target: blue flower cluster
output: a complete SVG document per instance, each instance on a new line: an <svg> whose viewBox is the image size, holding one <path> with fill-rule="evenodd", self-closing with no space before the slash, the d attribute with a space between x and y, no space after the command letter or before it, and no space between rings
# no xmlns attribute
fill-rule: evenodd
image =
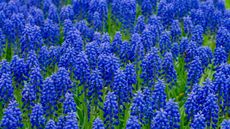
<svg viewBox="0 0 230 129"><path fill-rule="evenodd" d="M7 129L119 129L177 129L181 128L202 129L230 129L229 117L230 113L230 12L224 0L0 0L0 129Z"/></svg>

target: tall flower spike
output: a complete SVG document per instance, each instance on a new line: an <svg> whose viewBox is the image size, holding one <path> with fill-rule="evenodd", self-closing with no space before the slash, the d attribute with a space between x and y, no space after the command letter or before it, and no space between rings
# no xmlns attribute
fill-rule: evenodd
<svg viewBox="0 0 230 129"><path fill-rule="evenodd" d="M5 34L7 40L8 38L9 43L12 43L12 45L14 45L13 42L14 43L16 39L15 31L17 30L14 30L14 26L12 20L8 19L6 19L5 18L4 23L2 27L4 35ZM10 45L11 44L8 45L9 47Z"/></svg>
<svg viewBox="0 0 230 129"><path fill-rule="evenodd" d="M42 26L44 23L44 18L45 20L43 12L40 8L34 7L33 6L30 10L30 14L33 16L34 22L36 26Z"/></svg>
<svg viewBox="0 0 230 129"><path fill-rule="evenodd" d="M141 125L140 125L136 116L130 116L130 117L127 122L126 129L141 129Z"/></svg>
<svg viewBox="0 0 230 129"><path fill-rule="evenodd" d="M92 129L105 129L104 126L103 122L100 118L96 118L93 123L93 125Z"/></svg>
<svg viewBox="0 0 230 129"><path fill-rule="evenodd" d="M132 32L132 28L133 28L136 15L136 1L134 0L122 0L121 3L120 14L121 12L121 20L120 22L122 23L122 27L128 31L128 32Z"/></svg>
<svg viewBox="0 0 230 129"><path fill-rule="evenodd" d="M54 83L53 80L49 77L44 81L42 89L41 102L41 103L46 113L46 116L50 116L49 117L53 115L53 114L56 110L56 105L57 101L56 103L57 99L56 101L57 92L56 94Z"/></svg>
<svg viewBox="0 0 230 129"><path fill-rule="evenodd" d="M191 18L188 16L183 18L184 27L184 31L187 36L190 36L192 32L193 24Z"/></svg>
<svg viewBox="0 0 230 129"><path fill-rule="evenodd" d="M9 104L7 108L5 109L3 113L3 117L1 121L0 127L3 129L14 129L21 128L23 127L22 118L22 112L20 110L18 103L14 100L12 100Z"/></svg>
<svg viewBox="0 0 230 129"><path fill-rule="evenodd" d="M154 90L152 96L154 104L154 109L160 110L158 109L163 108L164 108L164 107L166 104L166 100L167 94L166 96L165 89L166 87L163 81L159 80L154 87Z"/></svg>
<svg viewBox="0 0 230 129"><path fill-rule="evenodd" d="M60 13L60 20L63 21L66 19L74 20L74 13L73 9L71 5L66 5L68 6L63 6Z"/></svg>
<svg viewBox="0 0 230 129"><path fill-rule="evenodd" d="M100 17L100 14L98 12L94 12L93 17L92 21L93 19L93 27L95 31L102 31L103 27L102 21Z"/></svg>
<svg viewBox="0 0 230 129"><path fill-rule="evenodd" d="M121 4L120 0L113 0L112 3L112 16L113 20L117 21L117 19L120 20L121 18Z"/></svg>
<svg viewBox="0 0 230 129"><path fill-rule="evenodd" d="M184 58L186 65L186 67L188 67L190 63L194 60L195 56L197 56L197 50L198 46L196 42L192 41L190 42L189 42L186 48L184 55L185 57Z"/></svg>
<svg viewBox="0 0 230 129"><path fill-rule="evenodd" d="M112 46L112 52L119 54L121 50L119 49L121 49L122 41L122 36L120 32L116 32L115 37L114 35L114 39L111 46Z"/></svg>
<svg viewBox="0 0 230 129"><path fill-rule="evenodd" d="M74 49L75 48L68 47L70 48L66 48L66 50L60 58L60 62L59 60L58 65L60 67L64 67L66 69L71 71L69 72L73 72L75 68L76 62L76 57L77 55Z"/></svg>
<svg viewBox="0 0 230 129"><path fill-rule="evenodd" d="M34 89L34 91L36 94L36 100L39 100L41 93L42 88L43 78L41 74L41 70L37 67L33 67L35 68L32 68L30 73L29 76L29 85L31 85L31 89Z"/></svg>
<svg viewBox="0 0 230 129"><path fill-rule="evenodd" d="M67 34L71 31L75 32L74 33L78 31L74 31L72 30L76 29L73 23L70 19L65 19L63 25L64 39L66 39L69 34ZM70 34L71 36L71 33ZM80 34L80 33L79 32L79 34ZM73 37L73 39L74 39L74 38Z"/></svg>
<svg viewBox="0 0 230 129"><path fill-rule="evenodd" d="M160 74L159 72L161 69L161 59L158 54L159 53L157 48L154 47L150 52L150 53L147 54L143 60L141 65L142 69L142 72L141 77L144 81L145 86L152 87L152 86L157 78L158 78Z"/></svg>
<svg viewBox="0 0 230 129"><path fill-rule="evenodd" d="M66 116L66 119L63 129L78 129L79 128L78 125L78 121L76 115L76 113L75 112L71 112L67 114L69 115Z"/></svg>
<svg viewBox="0 0 230 129"><path fill-rule="evenodd" d="M47 123L45 127L45 129L56 129L55 120L54 122L51 118Z"/></svg>
<svg viewBox="0 0 230 129"><path fill-rule="evenodd" d="M112 54L108 55L101 54L98 58L98 68L102 75L103 80L104 80L106 85L112 84L113 78L116 71L117 70L119 69L120 65L119 59L113 55Z"/></svg>
<svg viewBox="0 0 230 129"><path fill-rule="evenodd" d="M191 41L195 41L196 42L198 46L202 46L203 42L203 33L204 31L202 26L198 25L196 25L192 30L191 36L192 34L191 39Z"/></svg>
<svg viewBox="0 0 230 129"><path fill-rule="evenodd" d="M89 78L90 72L89 63L88 58L85 52L83 51L79 53L75 58L76 58L75 69L74 73L77 80L79 80L81 84L87 83Z"/></svg>
<svg viewBox="0 0 230 129"><path fill-rule="evenodd" d="M215 48L214 57L214 62L215 66L218 66L222 64L223 63L227 63L228 58L228 54L226 52L224 47L220 46L221 47L217 47Z"/></svg>
<svg viewBox="0 0 230 129"><path fill-rule="evenodd" d="M203 113L205 117L206 125L208 127L213 128L217 128L218 116L219 111L219 107L218 105L216 96L213 94L209 94L206 99L206 102L204 104Z"/></svg>
<svg viewBox="0 0 230 129"><path fill-rule="evenodd" d="M52 22L59 23L59 16L57 8L54 4L51 4L49 7L48 14L48 18L52 20L54 21Z"/></svg>
<svg viewBox="0 0 230 129"><path fill-rule="evenodd" d="M32 88L30 84L25 84L24 88L22 92L22 96L23 108L26 112L26 110L30 111L33 106L35 105L36 95L35 89Z"/></svg>
<svg viewBox="0 0 230 129"><path fill-rule="evenodd" d="M57 72L58 73L53 74L52 77L53 82L54 80L55 89L57 93L57 98L61 100L62 100L62 97L64 97L67 91L71 89L72 87L72 81L71 81L69 72L64 68L62 67L60 67Z"/></svg>
<svg viewBox="0 0 230 129"><path fill-rule="evenodd" d="M146 26L141 36L141 39L143 43L145 50L146 54L147 53L151 50L152 46L153 48L156 44L156 40L155 36L156 34L151 31L153 27L151 26Z"/></svg>
<svg viewBox="0 0 230 129"><path fill-rule="evenodd" d="M184 36L181 40L179 47L179 51L180 55L184 55L189 43L189 40L185 37Z"/></svg>
<svg viewBox="0 0 230 129"><path fill-rule="evenodd" d="M46 71L46 69L48 66L50 62L49 59L49 51L47 47L45 46L43 46L40 50L38 54L38 58L39 64L41 68L42 71Z"/></svg>
<svg viewBox="0 0 230 129"><path fill-rule="evenodd" d="M115 73L114 78L113 84L112 84L111 88L114 92L118 100L118 104L120 108L122 106L121 110L123 110L125 105L125 103L129 102L131 98L130 94L132 93L132 87L128 87L128 82L127 84L126 76L123 70L118 69Z"/></svg>
<svg viewBox="0 0 230 129"><path fill-rule="evenodd" d="M221 129L229 129L230 127L230 120L226 120L226 118L221 124Z"/></svg>
<svg viewBox="0 0 230 129"><path fill-rule="evenodd" d="M57 129L63 129L65 125L65 121L66 121L64 116L62 114L61 117L60 115L56 124Z"/></svg>
<svg viewBox="0 0 230 129"><path fill-rule="evenodd" d="M107 20L108 10L108 5L107 0L91 0L89 4L89 20L90 22L93 18L94 13L97 12L100 14L100 17L103 25L105 25Z"/></svg>
<svg viewBox="0 0 230 129"><path fill-rule="evenodd" d="M114 128L116 124L117 125L119 124L118 111L119 107L118 106L117 99L116 95L112 92L109 92L106 97L106 99L104 103L104 110L103 108L104 113L104 117L105 121L104 119L105 128Z"/></svg>
<svg viewBox="0 0 230 129"><path fill-rule="evenodd" d="M140 91L138 91L135 95L131 108L131 116L136 116L139 122L144 123L144 115L146 114L144 114L146 107L144 99L144 96L142 92Z"/></svg>
<svg viewBox="0 0 230 129"><path fill-rule="evenodd" d="M15 57L14 55L11 61L10 68L11 66L11 71L13 76L12 76L17 83L16 84L17 87L24 83L24 81L27 79L25 78L26 72L26 65L23 58L19 58L16 54Z"/></svg>
<svg viewBox="0 0 230 129"><path fill-rule="evenodd" d="M20 37L22 33L23 29L25 25L25 19L23 14L21 13L15 13L17 14L13 14L11 17L11 20L13 24L15 32L14 30L15 33L15 36Z"/></svg>
<svg viewBox="0 0 230 129"><path fill-rule="evenodd" d="M141 36L139 34L135 33L133 34L132 35L131 42L132 46L131 44L132 49L131 50L132 54L132 58L131 59L135 61L136 64L143 58L145 53L144 52L144 46L142 42L141 41Z"/></svg>
<svg viewBox="0 0 230 129"><path fill-rule="evenodd" d="M172 88L176 82L177 80L177 75L176 71L174 67L173 57L171 53L169 52L170 53L166 53L164 57L164 59L162 65L163 75L166 81L170 86Z"/></svg>
<svg viewBox="0 0 230 129"><path fill-rule="evenodd" d="M203 73L203 70L201 62L199 58L199 57L196 56L194 60L193 60L189 66L188 71L187 85L191 87L193 84L198 83ZM187 90L191 91L193 89L191 88Z"/></svg>
<svg viewBox="0 0 230 129"><path fill-rule="evenodd" d="M216 38L216 47L222 47L220 46L224 47L225 50L228 54L230 51L230 46L229 41L230 43L230 39L229 36L230 38L230 33L226 28L222 27L220 27L217 33Z"/></svg>
<svg viewBox="0 0 230 129"><path fill-rule="evenodd" d="M177 60L177 59L179 55L179 44L176 42L172 44L171 52L172 52L173 59Z"/></svg>
<svg viewBox="0 0 230 129"><path fill-rule="evenodd" d="M87 56L89 61L90 69L94 69L96 68L98 63L97 64L98 60L98 58L100 51L99 53L100 49L99 46L96 41L92 41L94 42L91 42L86 45L86 51L85 49L86 53Z"/></svg>
<svg viewBox="0 0 230 129"><path fill-rule="evenodd" d="M96 69L97 70L92 71L92 72L89 78L89 90L88 95L90 99L90 102L94 105L99 106L99 102L103 102L102 98L103 92L102 93L103 87L103 79L102 79L100 71Z"/></svg>
<svg viewBox="0 0 230 129"><path fill-rule="evenodd" d="M77 107L76 103L75 103L73 94L71 92L67 92L65 95L65 101L63 103L64 114L67 114L71 112L76 112L77 111L76 107Z"/></svg>
<svg viewBox="0 0 230 129"><path fill-rule="evenodd" d="M170 35L171 33L172 42L176 42L179 41L180 38L182 33L181 31L180 24L178 20L173 20L171 26Z"/></svg>
<svg viewBox="0 0 230 129"><path fill-rule="evenodd" d="M126 65L125 71L124 71L126 75L126 79L128 84L128 88L129 86L130 88L134 86L132 85L135 85L137 81L137 76L134 65L130 63ZM137 86L136 88L131 88L137 90L138 90ZM132 97L132 91L130 96Z"/></svg>
<svg viewBox="0 0 230 129"><path fill-rule="evenodd" d="M42 47L43 43L41 31L39 27L35 25L26 24L24 29L22 33L22 36L20 40L21 50L22 53L25 54L29 51L31 50L35 50L36 51L40 48Z"/></svg>
<svg viewBox="0 0 230 129"><path fill-rule="evenodd" d="M173 102L175 101L171 99L166 103L165 110L166 114L167 112L167 117L169 121L170 128L175 129L179 129L180 127L180 114L179 107L177 102Z"/></svg>
<svg viewBox="0 0 230 129"><path fill-rule="evenodd" d="M168 32L163 32L161 36L160 37L159 45L160 47L160 51L163 56L166 52L169 52L171 48L171 44L172 44L170 39L169 34Z"/></svg>
<svg viewBox="0 0 230 129"><path fill-rule="evenodd" d="M4 36L2 29L0 29L0 55L1 57L4 53L4 49L6 44L5 34ZM0 24L0 26L1 26L1 25Z"/></svg>
<svg viewBox="0 0 230 129"><path fill-rule="evenodd" d="M145 87L143 91L145 105L146 109L145 107L145 113L144 111L145 117L144 115L145 119L145 124L148 123L146 124L150 124L153 117L154 117L155 113L154 111L153 113L154 104L152 103L154 103L152 99L152 91L149 89L151 88Z"/></svg>
<svg viewBox="0 0 230 129"><path fill-rule="evenodd" d="M65 36L65 41L63 47L67 48L70 47L71 47L75 50L76 54L80 53L83 49L83 41L79 31L75 29L70 29L67 33L66 38Z"/></svg>
<svg viewBox="0 0 230 129"><path fill-rule="evenodd" d="M137 33L141 34L145 28L145 20L144 16L140 15L137 19L137 22L134 29L134 32Z"/></svg>
<svg viewBox="0 0 230 129"><path fill-rule="evenodd" d="M212 63L213 56L211 48L206 46L202 46L198 48L197 47L196 53L197 51L197 57L198 55L200 59L202 64L203 69L205 69L208 65Z"/></svg>
<svg viewBox="0 0 230 129"><path fill-rule="evenodd" d="M7 104L13 97L14 89L13 85L12 84L12 78L10 74L8 73L4 73L1 75L0 88L0 97L1 95L0 101L3 102L3 105Z"/></svg>
<svg viewBox="0 0 230 129"><path fill-rule="evenodd" d="M32 69L32 68L36 67L37 68L41 67L39 66L39 62L37 56L37 55L34 50L32 50L28 52L28 58L27 56L26 64L27 72L30 73Z"/></svg>
<svg viewBox="0 0 230 129"><path fill-rule="evenodd" d="M192 120L193 119L195 114L196 114L198 110L198 106L199 106L197 102L197 98L198 99L196 94L193 92L191 92L188 96L188 98L185 103L185 107L184 105L185 109L185 111L187 115L188 120Z"/></svg>
<svg viewBox="0 0 230 129"><path fill-rule="evenodd" d="M58 24L54 23L52 20L48 19L47 20L46 19L42 28L42 34L45 44L47 44L49 46L54 45L54 46L58 44L60 35L59 30L60 30Z"/></svg>
<svg viewBox="0 0 230 129"><path fill-rule="evenodd" d="M151 129L169 129L170 128L169 121L167 118L167 113L162 109L160 109L160 110L156 112L156 116L153 118L151 126Z"/></svg>
<svg viewBox="0 0 230 129"><path fill-rule="evenodd" d="M191 126L190 124L191 129L205 129L206 127L205 122L205 118L203 114L198 112L194 117L194 119L191 124Z"/></svg>
<svg viewBox="0 0 230 129"><path fill-rule="evenodd" d="M142 11L142 13L145 17L149 17L152 13L153 12L153 8L152 5L151 0L143 0L141 7Z"/></svg>
<svg viewBox="0 0 230 129"><path fill-rule="evenodd" d="M41 104L37 103L39 104L37 104L33 107L32 112L30 117L30 121L32 126L32 128L36 128L39 129L44 128L46 120L44 116L43 117L44 113L43 108Z"/></svg>
<svg viewBox="0 0 230 129"><path fill-rule="evenodd" d="M4 73L7 74L7 72L10 76L11 74L11 70L9 62L8 63L6 59L3 59L0 63L0 79L1 77Z"/></svg>

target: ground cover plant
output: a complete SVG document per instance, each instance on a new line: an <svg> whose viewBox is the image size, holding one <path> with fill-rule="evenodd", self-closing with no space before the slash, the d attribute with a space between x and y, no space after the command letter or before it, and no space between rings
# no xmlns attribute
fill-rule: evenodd
<svg viewBox="0 0 230 129"><path fill-rule="evenodd" d="M230 129L230 9L230 1L221 0L89 0L0 0L0 129Z"/></svg>

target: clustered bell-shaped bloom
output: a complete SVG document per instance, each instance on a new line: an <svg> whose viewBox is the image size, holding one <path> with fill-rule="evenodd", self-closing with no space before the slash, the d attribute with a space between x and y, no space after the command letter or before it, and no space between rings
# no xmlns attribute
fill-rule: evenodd
<svg viewBox="0 0 230 129"><path fill-rule="evenodd" d="M105 121L104 119L105 128L114 128L116 124L117 126L119 123L118 113L119 113L118 109L119 109L117 101L117 98L115 94L113 93L115 92L109 92L106 97L106 99L104 103L104 107L103 112L104 110L104 116L103 114Z"/></svg>
<svg viewBox="0 0 230 129"><path fill-rule="evenodd" d="M194 116L197 112L198 110L198 106L199 106L197 102L198 96L193 92L191 92L188 96L188 98L185 103L185 107L184 105L185 109L185 111L187 115L188 120L192 120Z"/></svg>
<svg viewBox="0 0 230 129"><path fill-rule="evenodd" d="M81 52L83 49L83 41L79 31L78 30L70 29L67 33L66 38L65 36L65 41L63 45L64 49L70 47L72 47L75 51L77 54Z"/></svg>
<svg viewBox="0 0 230 129"><path fill-rule="evenodd" d="M89 43L86 45L86 54L88 58L90 67L91 69L95 69L97 65L98 61L99 52L100 48L99 47L99 43L98 45L96 41L94 41Z"/></svg>
<svg viewBox="0 0 230 129"><path fill-rule="evenodd" d="M145 49L145 52L148 53L151 49L153 47L156 45L156 40L154 35L156 35L156 34L152 32L152 28L154 27L150 26L146 26L144 30L143 31L142 36L141 34L141 39Z"/></svg>
<svg viewBox="0 0 230 129"><path fill-rule="evenodd" d="M34 69L34 67L39 68L40 67L39 62L37 56L37 55L34 50L32 50L28 52L28 56L26 62L26 64L27 72L30 73L33 67Z"/></svg>
<svg viewBox="0 0 230 129"><path fill-rule="evenodd" d="M136 116L130 116L130 117L127 122L126 129L141 129L141 125L140 125Z"/></svg>
<svg viewBox="0 0 230 129"><path fill-rule="evenodd" d="M23 106L24 110L29 110L34 106L36 98L36 93L34 88L33 90L33 87L29 84L25 84L24 88L22 92L22 98Z"/></svg>
<svg viewBox="0 0 230 129"><path fill-rule="evenodd" d="M14 89L13 85L12 84L12 78L10 74L8 73L3 73L1 76L0 81L1 79L0 84L0 97L1 95L0 101L3 102L3 105L7 104L13 97Z"/></svg>
<svg viewBox="0 0 230 129"><path fill-rule="evenodd" d="M48 20L45 20L44 25L41 30L42 30L42 34L45 44L49 45L49 46L53 45L57 45L57 44L59 40L60 35L59 30L59 26L51 20L50 19L46 19Z"/></svg>
<svg viewBox="0 0 230 129"><path fill-rule="evenodd" d="M32 7L30 10L30 14L31 14L34 20L34 25L38 26L42 26L44 23L44 18L45 20L44 16L43 11L40 9L36 7Z"/></svg>
<svg viewBox="0 0 230 129"><path fill-rule="evenodd" d="M172 55L174 60L178 60L177 59L179 55L179 44L176 42L172 44L172 48L171 49Z"/></svg>
<svg viewBox="0 0 230 129"><path fill-rule="evenodd" d="M143 0L142 3L141 7L142 11L142 14L146 17L150 16L152 14L153 10L153 9L152 5L151 0Z"/></svg>
<svg viewBox="0 0 230 129"><path fill-rule="evenodd" d="M105 129L104 126L103 122L100 118L96 118L93 123L93 125L92 129Z"/></svg>
<svg viewBox="0 0 230 129"><path fill-rule="evenodd" d="M230 127L230 120L224 120L221 124L221 129L229 129Z"/></svg>
<svg viewBox="0 0 230 129"><path fill-rule="evenodd" d="M184 54L185 57L184 58L185 64L186 62L186 67L188 67L190 63L194 60L195 56L197 56L197 48L198 46L196 42L192 41L188 43Z"/></svg>
<svg viewBox="0 0 230 129"><path fill-rule="evenodd" d="M188 16L183 18L184 27L184 31L187 36L190 36L192 32L193 24L191 18Z"/></svg>
<svg viewBox="0 0 230 129"><path fill-rule="evenodd" d="M45 111L46 115L46 116L50 116L56 111L57 97L56 99L57 95L57 93L56 92L54 83L52 79L53 78L48 77L48 79L47 77L45 81L44 79L42 90L41 101L41 103Z"/></svg>
<svg viewBox="0 0 230 129"><path fill-rule="evenodd" d="M34 128L40 129L44 128L46 120L44 116L43 117L44 113L43 108L41 104L37 103L39 104L37 104L33 107L32 112L30 116L30 121L33 129Z"/></svg>
<svg viewBox="0 0 230 129"><path fill-rule="evenodd" d="M134 33L131 38L131 60L134 61L135 61L136 65L144 56L144 46L142 42L141 41L141 36L139 34L135 33Z"/></svg>
<svg viewBox="0 0 230 129"><path fill-rule="evenodd" d="M152 98L154 105L153 104L154 109L160 110L158 109L163 108L164 108L164 107L166 104L166 100L167 94L166 96L165 89L166 87L163 81L161 80L160 80L155 84L153 93L152 94Z"/></svg>
<svg viewBox="0 0 230 129"><path fill-rule="evenodd" d="M193 60L189 66L188 71L187 85L190 86L191 86L196 83L198 83L203 73L203 70L201 62L199 58L199 57L196 56L194 60ZM191 91L193 89L187 89Z"/></svg>
<svg viewBox="0 0 230 129"><path fill-rule="evenodd" d="M126 79L126 76L123 70L118 69L115 73L114 76L114 81L111 87L111 88L114 92L118 100L118 103L119 107L122 106L124 106L124 104L130 101L131 96L130 96L132 92L132 87L129 87Z"/></svg>
<svg viewBox="0 0 230 129"><path fill-rule="evenodd" d="M164 57L163 64L162 62L162 67L163 73L162 73L167 83L168 83L172 86L171 87L175 84L177 80L177 76L176 71L174 67L173 57L171 53L166 53Z"/></svg>
<svg viewBox="0 0 230 129"><path fill-rule="evenodd" d="M160 110L156 112L156 116L153 118L151 126L151 129L169 129L170 127L170 125L168 124L170 124L168 119L167 118L167 113L162 109L160 109Z"/></svg>
<svg viewBox="0 0 230 129"><path fill-rule="evenodd" d="M40 48L41 48L43 44L43 41L41 31L39 27L35 25L26 24L24 29L22 33L22 35L20 40L21 50L22 53L25 54L29 51L32 50L37 51L39 47Z"/></svg>
<svg viewBox="0 0 230 129"><path fill-rule="evenodd" d="M209 94L206 99L206 102L204 104L203 113L205 117L206 125L207 127L216 128L217 128L218 116L219 111L219 107L218 105L216 96L212 94Z"/></svg>
<svg viewBox="0 0 230 129"><path fill-rule="evenodd" d="M168 32L163 32L161 36L160 37L159 45L160 47L160 51L163 56L166 52L170 51L171 47L171 43L172 44L170 39L169 34Z"/></svg>
<svg viewBox="0 0 230 129"><path fill-rule="evenodd" d="M73 20L74 18L74 13L73 9L71 5L66 5L68 6L63 6L61 9L60 16L60 20L63 21L66 19L68 19Z"/></svg>
<svg viewBox="0 0 230 129"><path fill-rule="evenodd" d="M226 28L222 27L220 27L217 33L216 38L216 47L222 47L220 46L224 47L225 50L228 54L230 51L230 45L229 44L230 40L229 36L230 38L230 33Z"/></svg>
<svg viewBox="0 0 230 129"><path fill-rule="evenodd" d="M64 114L67 114L71 112L76 112L77 109L76 108L77 106L74 100L74 97L72 93L71 92L67 92L65 95L65 101L63 103Z"/></svg>
<svg viewBox="0 0 230 129"><path fill-rule="evenodd" d="M212 61L213 56L212 51L209 47L205 46L200 46L202 47L198 47L196 51L197 53L197 57L198 55L201 61L202 65L202 67L205 69L210 63L211 65Z"/></svg>
<svg viewBox="0 0 230 129"><path fill-rule="evenodd" d="M191 40L197 43L198 46L201 46L203 43L203 31L204 31L202 26L198 25L197 25L194 27L193 28L191 33L192 37L191 35Z"/></svg>
<svg viewBox="0 0 230 129"><path fill-rule="evenodd" d="M144 16L140 15L137 19L137 22L134 29L134 32L137 33L141 34L145 28L145 20Z"/></svg>
<svg viewBox="0 0 230 129"><path fill-rule="evenodd" d="M98 70L102 73L102 77L105 82L106 86L107 85L111 84L116 71L117 70L119 69L120 65L119 59L112 54L107 55L103 54L101 54L98 58Z"/></svg>
<svg viewBox="0 0 230 129"><path fill-rule="evenodd" d="M77 55L74 49L75 48L70 47L68 48L66 48L66 50L60 58L59 63L58 61L58 66L60 67L64 67L66 69L71 71L72 72L74 71L76 63L76 57Z"/></svg>
<svg viewBox="0 0 230 129"><path fill-rule="evenodd" d="M5 73L6 74L10 74L11 76L11 70L10 63L6 61L8 60L4 59L0 62L0 77Z"/></svg>
<svg viewBox="0 0 230 129"><path fill-rule="evenodd" d="M59 23L59 16L57 8L54 4L51 4L49 7L48 14L48 18L54 22L57 23Z"/></svg>
<svg viewBox="0 0 230 129"><path fill-rule="evenodd" d="M7 40L8 38L9 43L13 43L12 44L15 42L16 38L14 27L12 20L8 19L5 19L4 22L4 24L2 28L4 34L5 34ZM9 44L8 46L10 46Z"/></svg>
<svg viewBox="0 0 230 129"><path fill-rule="evenodd" d="M10 68L11 66L11 72L13 76L12 76L17 83L16 85L17 87L24 83L23 81L26 80L25 75L26 75L26 71L27 71L26 65L23 58L19 58L16 54L15 57L14 55L11 61Z"/></svg>
<svg viewBox="0 0 230 129"><path fill-rule="evenodd" d="M88 95L90 99L91 102L97 106L99 105L99 102L103 102L102 98L103 92L102 93L103 87L103 79L102 79L100 71L96 69L97 70L92 71L92 72L89 78L89 90Z"/></svg>
<svg viewBox="0 0 230 129"><path fill-rule="evenodd" d="M46 71L46 69L48 66L50 62L49 59L49 51L47 47L45 46L43 46L40 50L38 54L38 58L39 64L41 68L42 71Z"/></svg>
<svg viewBox="0 0 230 129"><path fill-rule="evenodd" d="M75 58L76 58L75 68L74 72L76 79L80 81L81 84L87 83L89 78L90 72L89 63L88 58L85 52L84 51L80 52Z"/></svg>
<svg viewBox="0 0 230 129"><path fill-rule="evenodd" d="M56 129L55 120L54 122L51 118L47 123L45 127L45 129Z"/></svg>
<svg viewBox="0 0 230 129"><path fill-rule="evenodd" d="M226 63L228 59L228 55L225 50L224 47L220 46L220 47L215 48L214 57L214 62L215 66L218 66L222 64L222 63Z"/></svg>
<svg viewBox="0 0 230 129"><path fill-rule="evenodd" d="M134 0L123 0L121 1L120 14L121 18L120 23L121 21L122 25L123 28L128 30L128 32L132 32L132 28L133 28L136 15L136 1Z"/></svg>
<svg viewBox="0 0 230 129"><path fill-rule="evenodd" d="M134 65L130 63L131 64L127 64L124 73L125 71L126 76L127 84L128 82L128 87L131 87L129 88L133 87L133 85L137 83L137 76ZM130 91L131 95L129 96L132 96L132 91L131 93ZM137 86L136 89L137 90L138 90ZM136 88L131 88L134 89Z"/></svg>
<svg viewBox="0 0 230 129"><path fill-rule="evenodd" d="M119 54L121 50L119 49L121 49L122 41L122 36L120 32L116 32L115 37L114 35L114 39L111 46L112 46L112 52Z"/></svg>
<svg viewBox="0 0 230 129"><path fill-rule="evenodd" d="M142 69L142 72L141 77L144 81L144 84L149 87L153 87L151 86L153 85L155 80L159 77L160 73L159 72L161 69L161 59L158 54L159 53L157 48L152 48L152 49L144 58L141 65Z"/></svg>
<svg viewBox="0 0 230 129"><path fill-rule="evenodd" d="M23 127L22 118L22 112L20 110L18 103L14 100L12 100L9 104L7 108L5 109L3 113L3 117L1 121L0 127L3 129L16 129L21 128Z"/></svg>
<svg viewBox="0 0 230 129"><path fill-rule="evenodd" d="M0 29L0 55L1 57L4 53L5 43L6 45L5 35L3 33L2 29Z"/></svg>
<svg viewBox="0 0 230 129"><path fill-rule="evenodd" d="M173 21L171 25L171 32L170 30L171 37L173 42L179 41L180 38L182 33L181 31L180 24L178 20L173 20Z"/></svg>
<svg viewBox="0 0 230 129"><path fill-rule="evenodd" d="M188 38L184 37L181 39L181 41L179 47L179 51L180 55L184 56L182 55L184 55L189 43L189 42Z"/></svg>
<svg viewBox="0 0 230 129"><path fill-rule="evenodd" d="M177 102L173 102L175 101L171 99L166 103L165 110L166 114L167 112L167 117L169 121L170 128L175 129L179 129L180 127L180 116L179 107Z"/></svg>
<svg viewBox="0 0 230 129"><path fill-rule="evenodd" d="M145 107L146 109L145 105L144 96L142 92L140 91L138 91L135 95L134 100L133 98L133 102L131 108L131 116L136 116L137 120L142 123L144 122L143 119L144 121L144 117Z"/></svg>
<svg viewBox="0 0 230 129"><path fill-rule="evenodd" d="M57 72L52 75L52 79L54 83L55 89L57 93L57 99L63 100L62 99L62 97L64 97L67 91L71 89L72 87L72 81L71 81L69 72L64 68L62 67L60 67Z"/></svg>
<svg viewBox="0 0 230 129"><path fill-rule="evenodd" d="M39 67L34 67L30 70L32 71L29 73L29 82L30 88L34 90L36 96L36 100L38 100L41 94L42 88L43 78L41 74L41 71Z"/></svg>
<svg viewBox="0 0 230 129"><path fill-rule="evenodd" d="M76 116L76 112L72 112L68 113L69 114L65 117L66 121L65 121L63 129L78 129L79 128L78 125L78 121Z"/></svg>
<svg viewBox="0 0 230 129"><path fill-rule="evenodd" d="M191 124L190 127L191 125L191 129L205 129L206 127L205 122L205 118L203 114L198 112L194 117L194 119Z"/></svg>

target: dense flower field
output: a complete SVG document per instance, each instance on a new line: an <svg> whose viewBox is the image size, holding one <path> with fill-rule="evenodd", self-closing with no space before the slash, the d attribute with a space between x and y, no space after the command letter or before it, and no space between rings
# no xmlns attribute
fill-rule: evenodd
<svg viewBox="0 0 230 129"><path fill-rule="evenodd" d="M230 129L230 11L226 8L230 3L225 4L225 0L99 0L0 0L0 129L7 129Z"/></svg>

